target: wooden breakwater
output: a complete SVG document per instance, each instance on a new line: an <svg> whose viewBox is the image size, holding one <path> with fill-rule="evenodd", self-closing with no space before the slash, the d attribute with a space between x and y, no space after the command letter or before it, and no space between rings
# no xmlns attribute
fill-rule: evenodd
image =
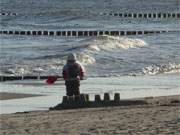
<svg viewBox="0 0 180 135"><path fill-rule="evenodd" d="M37 30L30 31L26 30L27 31L21 30L23 31L14 30L16 31L10 30L1 30L0 33L2 35L14 35L31 36L52 36L69 37L88 37L95 36L93 37L105 35L116 36L121 36L136 35L140 35L155 34L171 32L177 32L178 30L177 31L159 30L143 30L145 31L139 30L133 31L115 30L81 30L71 30L63 31L59 30L55 31Z"/></svg>
<svg viewBox="0 0 180 135"><path fill-rule="evenodd" d="M120 13L116 12L103 12L105 13L101 13L100 15L109 16L111 16L123 18L135 18L150 19L174 19L172 18L177 19L179 19L180 17L180 13L169 13L171 12L164 13L158 12L160 13L124 13L118 12Z"/></svg>
<svg viewBox="0 0 180 135"><path fill-rule="evenodd" d="M27 76L0 76L0 82L10 81L21 80L34 80L38 79L39 80L47 79L51 76L43 76L39 75L41 76L33 75L35 76L31 75L32 76L25 75ZM57 76L55 77L62 78L62 76L61 76Z"/></svg>

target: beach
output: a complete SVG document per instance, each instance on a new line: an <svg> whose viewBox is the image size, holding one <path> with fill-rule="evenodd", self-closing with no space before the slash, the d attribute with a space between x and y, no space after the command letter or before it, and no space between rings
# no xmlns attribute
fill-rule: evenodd
<svg viewBox="0 0 180 135"><path fill-rule="evenodd" d="M78 135L90 135L94 134L109 135L119 134L144 135L154 134L173 135L177 135L180 131L180 107L179 109L180 101L180 95L174 96L148 97L143 99L148 103L147 105L125 106L98 108L74 109L57 111L39 111L25 112L10 114L0 114L1 124L1 135L38 135L65 135L69 134Z"/></svg>
<svg viewBox="0 0 180 135"><path fill-rule="evenodd" d="M115 0L111 1L103 0L55 0L51 1L45 0L1 0L0 23L0 112L0 135L108 135L178 135L180 132L180 40L179 36L180 34L180 0L175 0L171 1L167 0ZM63 67L67 62L67 56L72 53L77 57L76 61L82 64L85 69L85 77L80 83L80 94L88 94L90 103L94 101L97 94L102 100L105 93L109 93L111 102L115 94L120 94L120 101L117 106L99 107L101 106L89 106L92 108L84 108L61 110L48 110L59 105L66 94L65 80L59 79L51 85L48 85L46 78L53 76L62 76ZM132 101L143 100L144 104L125 104L124 100ZM19 78L15 81L13 78ZM11 78L8 80L3 78Z"/></svg>

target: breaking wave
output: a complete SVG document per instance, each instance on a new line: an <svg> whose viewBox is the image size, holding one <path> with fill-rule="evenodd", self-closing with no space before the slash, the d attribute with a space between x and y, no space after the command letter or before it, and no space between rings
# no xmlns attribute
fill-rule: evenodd
<svg viewBox="0 0 180 135"><path fill-rule="evenodd" d="M153 75L167 73L180 73L180 64L178 64L172 63L174 64L170 63L169 64L165 65L167 64L161 65L151 65L144 68L142 69L144 70L142 70L144 74L148 74Z"/></svg>
<svg viewBox="0 0 180 135"><path fill-rule="evenodd" d="M83 65L92 64L96 62L95 58L87 54L83 53L81 53L77 54L77 56L78 61L80 61Z"/></svg>
<svg viewBox="0 0 180 135"><path fill-rule="evenodd" d="M143 47L147 45L148 44L144 41L140 39L133 39L125 37L121 37L109 36L103 35L105 36L101 36L94 38L89 39L85 41L86 44L82 46L77 46L72 49L76 50L78 58L79 61L86 65L88 64L92 64L96 62L96 58L94 57L94 53L98 52L99 55L101 52L102 51L108 52L113 50L116 49L127 49L132 48Z"/></svg>
<svg viewBox="0 0 180 135"><path fill-rule="evenodd" d="M134 39L125 37L121 37L109 36L103 35L105 36L100 36L93 40L91 42L88 46L88 49L91 50L95 51L106 50L106 51L114 49L127 49L131 48L142 47L146 45L147 45L146 42L140 39Z"/></svg>
<svg viewBox="0 0 180 135"><path fill-rule="evenodd" d="M120 50L124 50L132 48L140 48L146 46L146 42L142 40L124 37L105 36L101 36L97 37L90 37L92 38L82 40L76 44L72 46L58 46L65 51L60 51L60 54L58 51L54 54L50 53L45 53L39 56L31 58L27 58L20 62L16 61L15 64L7 68L5 67L1 67L0 70L3 72L0 74L17 75L35 75L39 74L44 75L48 75L61 74L62 68L63 66L66 62L67 57L69 53L75 53L77 57L77 60L86 66L87 65L91 65L98 64L98 68L95 69L99 72L103 72L103 76L105 74L106 70L112 69L117 71L112 71L117 73L120 70L118 70L120 66L123 66L124 62L127 66L127 63L122 60L124 59L119 58L118 60L117 55L112 54L112 52ZM92 74L95 74L93 70ZM104 69L100 68L104 67Z"/></svg>

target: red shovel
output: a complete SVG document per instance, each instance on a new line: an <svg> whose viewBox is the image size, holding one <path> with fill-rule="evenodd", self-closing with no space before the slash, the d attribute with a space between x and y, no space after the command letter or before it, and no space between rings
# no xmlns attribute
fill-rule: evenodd
<svg viewBox="0 0 180 135"><path fill-rule="evenodd" d="M55 83L56 80L57 82L58 76L49 76L47 80L46 79L46 83L50 85Z"/></svg>

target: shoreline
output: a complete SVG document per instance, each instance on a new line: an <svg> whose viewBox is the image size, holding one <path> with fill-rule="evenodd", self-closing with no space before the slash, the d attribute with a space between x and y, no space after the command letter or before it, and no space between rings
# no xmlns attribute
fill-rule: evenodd
<svg viewBox="0 0 180 135"><path fill-rule="evenodd" d="M52 134L56 135L60 134L62 135L71 134L80 135L103 134L107 135L112 134L131 134L135 135L142 134L176 134L180 132L179 126L180 118L179 120L180 104L180 95L176 95L172 96L150 97L143 98L148 102L148 105L129 106L125 106L93 108L78 109L47 111L38 111L26 112L10 114L0 114L1 126L1 133L8 135L13 134L23 135L30 134L34 134L38 135L45 134Z"/></svg>

